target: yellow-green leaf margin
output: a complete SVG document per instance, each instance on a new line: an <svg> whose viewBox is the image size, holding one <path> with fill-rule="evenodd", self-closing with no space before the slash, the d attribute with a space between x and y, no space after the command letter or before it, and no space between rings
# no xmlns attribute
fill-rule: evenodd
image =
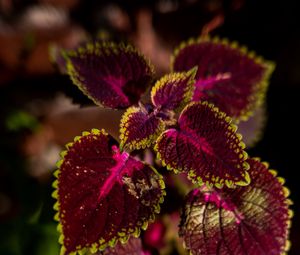
<svg viewBox="0 0 300 255"><path fill-rule="evenodd" d="M200 176L196 176L195 169L179 168L174 168L169 164L166 163L162 158L157 145L163 136L159 137L154 147L157 157L162 163L163 166L177 174L181 172L185 172L188 174L188 178L195 184L196 184L200 187L204 184L208 187L214 187L221 188L225 185L229 188L234 188L237 186L246 186L250 184L251 180L248 171L250 169L250 165L246 161L248 158L248 153L244 150L246 146L242 140L242 135L236 132L238 127L234 124L232 124L233 121L231 117L227 116L227 115L212 104L206 101L201 102L193 102L186 106L182 112L184 112L186 108L194 104L208 105L210 109L212 109L215 115L218 119L223 120L229 125L226 134L229 139L233 132L236 134L239 141L239 145L242 149L237 148L240 158L244 160L243 165L244 172L242 175L245 181L239 181L235 182L214 176L211 176L211 181L204 182Z"/></svg>
<svg viewBox="0 0 300 255"><path fill-rule="evenodd" d="M282 186L282 194L284 195L285 199L285 203L287 207L293 205L293 201L289 198L290 194L290 190L285 186L284 187L285 181L285 179L281 177L278 176L278 172L277 171L273 169L269 169L269 164L268 162L264 162L258 157L253 158L253 159L262 163L268 170L277 180ZM288 209L288 215L287 220L285 223L287 227L287 230L285 234L286 236L286 240L284 250L280 255L288 255L288 251L290 250L291 246L291 242L288 237L289 237L291 225L292 225L291 219L293 218L294 214L293 210L292 209Z"/></svg>
<svg viewBox="0 0 300 255"><path fill-rule="evenodd" d="M175 82L189 78L187 85L182 96L183 99L179 106L175 109L173 110L179 112L180 112L187 103L191 102L195 87L194 88L195 81L196 83L195 78L197 71L198 67L195 67L190 70L186 72L175 72L168 74L164 76L159 80L154 85L151 90L151 100L154 105L154 97L156 93L169 83Z"/></svg>
<svg viewBox="0 0 300 255"><path fill-rule="evenodd" d="M265 100L266 94L269 84L269 80L276 66L274 62L266 60L262 57L258 55L253 51L249 51L247 47L243 45L239 45L239 43L235 41L231 41L226 38L213 37L207 36L202 36L198 38L191 38L188 40L183 42L175 49L170 61L170 68L173 73L174 69L174 62L176 58L182 49L191 45L203 43L207 42L218 45L223 45L232 49L237 50L243 55L253 60L257 64L264 67L265 71L261 80L257 83L253 89L253 93L248 97L256 97L252 104L249 104L241 113L240 117L234 120L237 122L240 121L244 121L248 120L248 118L252 116L255 109L261 105Z"/></svg>
<svg viewBox="0 0 300 255"><path fill-rule="evenodd" d="M137 139L133 140L130 142L127 141L130 128L130 124L129 121L132 116L136 113L137 113L144 110L139 107L134 106L127 108L127 110L123 115L120 122L120 148L122 149L133 150L146 149L147 147L151 147L155 142L158 136L164 131L166 126L164 121L157 117L157 121L159 121L159 123L157 127L153 133L146 137L142 139Z"/></svg>
<svg viewBox="0 0 300 255"><path fill-rule="evenodd" d="M89 42L84 45L77 48L78 49L64 50L62 51L62 55L66 62L66 67L67 73L74 84L90 99L97 105L103 107L107 107L90 95L81 81L84 81L85 79L77 73L73 64L70 58L73 57L79 57L85 54L89 53L93 53L100 56L102 50L104 50L107 55L110 51L104 49L109 49L113 51L113 53L118 54L121 52L137 54L149 68L151 74L154 78L154 67L150 61L140 52L133 46L129 44L120 43L118 44L110 41L108 42Z"/></svg>
<svg viewBox="0 0 300 255"><path fill-rule="evenodd" d="M60 153L61 159L56 163L57 168L52 175L56 178L52 184L52 186L55 190L53 191L52 196L56 201L53 208L56 212L54 216L54 220L58 222L57 229L59 233L59 237L58 241L61 245L60 255L85 255L90 253L94 254L98 251L102 251L109 247L114 247L118 241L124 244L127 242L130 236L139 237L142 230L146 230L149 223L155 221L155 214L158 214L160 211L160 205L164 200L164 196L166 195L165 188L165 184L161 175L151 166L150 166L153 171L159 176L159 184L162 191L162 195L160 198L159 202L155 207L155 211L151 216L149 220L142 221L137 223L137 226L131 228L127 231L121 231L117 233L116 237L107 242L100 238L98 242L94 243L88 247L84 247L78 246L76 251L66 254L66 249L64 245L64 238L62 223L61 223L64 217L63 211L61 217L59 213L60 207L58 192L58 178L61 172L60 168L63 162L68 150L73 146L73 143L79 141L82 137L87 136L91 134L100 135L98 134L109 135L104 129L100 130L96 129L92 129L90 132L86 131L82 132L82 136L76 136L73 142L67 143L65 146L67 150L65 150Z"/></svg>

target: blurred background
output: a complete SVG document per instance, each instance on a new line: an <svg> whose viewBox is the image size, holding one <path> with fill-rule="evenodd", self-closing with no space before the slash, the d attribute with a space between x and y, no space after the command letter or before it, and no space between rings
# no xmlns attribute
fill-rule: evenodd
<svg viewBox="0 0 300 255"><path fill-rule="evenodd" d="M169 71L169 61L172 51L182 40L208 33L237 41L267 59L276 62L276 68L271 80L267 98L264 134L254 147L248 150L251 156L257 156L270 163L271 168L278 170L280 176L286 178L286 185L291 191L291 198L294 202L293 209L295 214L291 231L292 246L289 254L295 255L300 253L300 191L298 174L299 168L299 148L300 126L299 122L300 68L300 16L295 1L223 0L121 0L117 1L75 0L0 0L0 120L0 251L0 255L59 255L58 236L53 218L54 214L51 184L53 180L52 174L62 146L84 130L103 127L117 133L118 123L121 113L116 112L112 115L100 112L92 108L83 108L94 105L71 82L68 77L60 73L57 66L50 61L60 48L72 48L89 38L99 38L103 40L126 41L136 45L155 65L157 77ZM159 254L165 244L158 239L145 244L155 254ZM177 254L180 249L174 245L164 250L164 254ZM162 210L171 214L178 209L166 202ZM157 221L151 228L155 229L166 228ZM177 197L176 190L170 190L171 201ZM160 221L165 223L165 219L161 217Z"/></svg>

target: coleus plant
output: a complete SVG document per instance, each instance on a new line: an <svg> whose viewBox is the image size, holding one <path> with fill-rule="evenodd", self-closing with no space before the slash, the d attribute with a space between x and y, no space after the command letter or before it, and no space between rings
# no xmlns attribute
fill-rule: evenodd
<svg viewBox="0 0 300 255"><path fill-rule="evenodd" d="M104 130L94 129L75 138L73 142L66 145L67 150L62 152L55 177L53 197L57 198L55 219L59 221L58 229L61 234L59 241L62 245L61 254L144 254L139 237L141 230L146 229L149 221L153 221L155 213L159 213L165 194L164 178L153 167L134 156L136 151L148 148L152 149L163 166L175 173L185 173L197 187L188 192L182 211L179 235L183 238L184 246L191 254L254 255L265 254L272 255L285 254L289 247L288 234L292 213L289 209L288 189L283 186L285 181L258 159L248 157L241 135L237 131L237 124L248 119L263 101L269 78L274 68L272 64L237 44L216 38L202 37L182 44L174 53L171 63L171 72L155 82L153 67L133 46L104 42L90 42L75 49L62 51L58 62L78 87L99 106L117 109L126 109L120 124L120 144ZM142 96L152 84L150 99Z"/></svg>

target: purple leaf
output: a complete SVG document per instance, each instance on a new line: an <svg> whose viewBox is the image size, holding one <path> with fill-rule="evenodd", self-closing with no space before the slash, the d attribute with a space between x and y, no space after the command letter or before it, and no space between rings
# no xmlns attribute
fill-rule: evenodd
<svg viewBox="0 0 300 255"><path fill-rule="evenodd" d="M128 45L117 45L113 43L105 43L95 42L86 44L84 47L80 47L76 50L67 51L65 55L67 59L67 70L73 82L89 97L98 105L102 105L106 107L115 108L125 108L133 104L137 103L149 84L151 83L153 75L153 69L143 56L135 49Z"/></svg>
<svg viewBox="0 0 300 255"><path fill-rule="evenodd" d="M138 149L144 149L150 146L155 142L157 138L165 129L165 125L161 118L157 117L154 112L148 113L144 107L138 107L132 106L125 112L121 120L120 129L120 138L121 142L120 147L131 150Z"/></svg>
<svg viewBox="0 0 300 255"><path fill-rule="evenodd" d="M49 49L49 51L50 61L57 66L58 70L63 74L67 74L67 65L65 57L64 59L64 54L62 48L57 45L52 45Z"/></svg>
<svg viewBox="0 0 300 255"><path fill-rule="evenodd" d="M194 79L197 69L193 69L188 72L177 73L173 73L166 75L158 81L156 83L151 92L151 96L152 102L154 106L160 109L169 110L174 110L182 108L186 104L190 102L193 94L195 81Z"/></svg>
<svg viewBox="0 0 300 255"><path fill-rule="evenodd" d="M59 169L56 173L57 179L53 184L57 189L52 196L58 198L54 208L59 211L55 218L59 220L59 229L61 233L60 241L63 245L61 254L71 254L88 249L93 253L99 250L104 250L108 245L113 247L118 239L124 244L131 235L138 236L141 228L146 228L149 220L153 220L155 213L159 212L159 203L163 201L164 189L164 184L161 176L150 166L129 156L126 152L121 153L117 146L117 142L104 131L92 130L92 133L84 132L82 137L76 137L73 143L67 145L67 151L62 154L63 158L59 163Z"/></svg>
<svg viewBox="0 0 300 255"><path fill-rule="evenodd" d="M191 40L181 45L175 52L172 63L172 69L177 72L187 71L196 66L198 67L196 78L195 90L193 100L196 101L208 101L214 104L230 116L237 119L246 120L261 103L263 101L268 84L268 80L274 69L274 64L256 56L253 52L249 52L245 47L241 47L235 42L231 43L224 39L220 40L217 38L202 37L197 40Z"/></svg>
<svg viewBox="0 0 300 255"><path fill-rule="evenodd" d="M72 50L72 51L85 46L87 41L86 34L80 34L78 38L76 38L76 41L72 41L71 44L69 44L65 45L68 47L63 47L62 45L54 44L52 44L49 48L49 56L50 60L58 69L62 74L68 74L67 65L68 56L67 58L68 53L67 52Z"/></svg>
<svg viewBox="0 0 300 255"><path fill-rule="evenodd" d="M221 112L214 106L206 102L190 103L182 112L179 118L177 129L169 129L163 133L159 137L155 146L158 157L167 168L176 172L183 172L188 173L190 179L195 182L202 183L202 182L219 187L221 187L225 184L229 187L233 187L236 185L248 185L250 181L247 171L249 167L246 161L248 155L244 150L244 145L241 141L241 136L236 133L236 126L230 124L231 120L225 113Z"/></svg>
<svg viewBox="0 0 300 255"><path fill-rule="evenodd" d="M109 247L102 252L97 253L96 255L144 255L145 253L143 252L141 239L139 238L131 237L126 244L119 243L118 242L114 248Z"/></svg>
<svg viewBox="0 0 300 255"><path fill-rule="evenodd" d="M267 120L267 113L266 106L267 105L263 104L257 108L254 112L253 114L247 121L241 122L238 124L239 132L243 137L243 142L246 144L247 148L252 147L254 147L258 141L262 138L266 124Z"/></svg>
<svg viewBox="0 0 300 255"><path fill-rule="evenodd" d="M210 255L210 254L221 255L274 255L285 254L289 247L288 234L292 212L287 207L292 203L287 197L289 193L288 189L282 186L285 181L281 178L276 178L276 172L268 170L267 164L261 162L257 159L247 159L250 166L249 172L251 179L251 184L245 187L239 187L235 189L212 189L205 187L191 191L187 196L180 227L180 234L184 240L185 247L193 254Z"/></svg>

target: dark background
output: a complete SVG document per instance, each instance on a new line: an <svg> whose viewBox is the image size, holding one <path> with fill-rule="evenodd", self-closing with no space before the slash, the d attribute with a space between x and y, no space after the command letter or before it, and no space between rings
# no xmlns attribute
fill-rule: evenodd
<svg viewBox="0 0 300 255"><path fill-rule="evenodd" d="M271 168L278 170L280 176L286 178L286 185L291 191L291 198L294 202L292 208L295 214L290 235L292 246L289 254L298 255L300 250L300 241L299 168L299 147L300 127L299 120L300 64L300 16L295 1L263 1L259 0L235 1L208 0L204 1L168 1L177 4L173 11L163 12L157 8L160 1L74 1L0 1L0 105L1 127L0 152L0 255L39 254L58 254L56 225L53 221L53 204L51 183L53 179L50 174L39 178L30 174L27 154L24 145L30 136L42 128L47 113L30 113L29 103L40 99L49 102L60 91L82 105L91 104L71 83L68 78L59 74L48 61L46 46L53 41L60 43L67 30L75 25L94 36L100 31L104 31L114 40L127 40L135 43L134 36L137 32L136 17L140 10L149 10L152 14L151 25L159 41L164 48L171 49L182 40L199 35L204 25L217 15L224 17L224 22L215 29L212 34L238 41L265 58L277 62L267 95L267 121L264 135L254 148L249 150L250 156L257 156L270 163ZM28 8L42 2L50 2L53 6L64 7L69 15L69 24L61 28L43 32L32 29L26 30L18 23L20 18ZM120 28L107 19L107 2L114 3L127 14L129 24ZM14 126L9 125L14 117L18 119ZM158 73L163 73L165 69L158 67ZM20 114L26 112L23 121Z"/></svg>

